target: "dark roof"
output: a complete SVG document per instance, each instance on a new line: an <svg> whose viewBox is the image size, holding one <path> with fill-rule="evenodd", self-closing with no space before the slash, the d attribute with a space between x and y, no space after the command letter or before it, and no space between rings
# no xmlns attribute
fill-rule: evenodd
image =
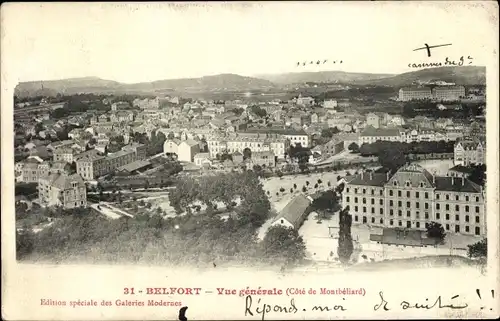
<svg viewBox="0 0 500 321"><path fill-rule="evenodd" d="M306 215L306 211L309 206L311 202L305 195L301 194L291 200L280 212L276 220L276 221L282 218L285 219L292 224L297 228L300 221L303 216Z"/></svg>
<svg viewBox="0 0 500 321"><path fill-rule="evenodd" d="M433 175L425 169L419 165L415 164L411 164L403 167L398 170L391 178L388 183L390 184L394 184L394 182L397 182L397 186L405 186L408 181L412 187L418 187L422 182L426 188L430 188L434 187L433 182Z"/></svg>
<svg viewBox="0 0 500 321"><path fill-rule="evenodd" d="M442 177L436 177L435 182L436 190L443 191L458 192L481 193L481 186L473 182L466 178Z"/></svg>
<svg viewBox="0 0 500 321"><path fill-rule="evenodd" d="M413 230L397 228L383 228L383 235L374 234L370 234L370 241L374 241L379 242L385 244L389 244L411 246L436 245L436 241L433 239L425 238L423 232L417 230Z"/></svg>
<svg viewBox="0 0 500 321"><path fill-rule="evenodd" d="M388 176L387 174L377 173L362 173L353 176L347 177L346 176L346 180L349 185L356 185L377 186L382 187L386 184L388 180Z"/></svg>
<svg viewBox="0 0 500 321"><path fill-rule="evenodd" d="M360 134L360 136L399 136L400 134L400 129L396 128L375 128L372 126L367 126Z"/></svg>
<svg viewBox="0 0 500 321"><path fill-rule="evenodd" d="M131 163L125 165L118 168L119 171L124 171L131 172L135 170L137 170L146 166L151 165L151 164L149 161L145 160L138 160Z"/></svg>

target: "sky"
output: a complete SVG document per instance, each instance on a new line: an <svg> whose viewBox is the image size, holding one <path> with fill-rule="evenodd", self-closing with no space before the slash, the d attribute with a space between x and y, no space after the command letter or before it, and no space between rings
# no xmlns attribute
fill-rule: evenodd
<svg viewBox="0 0 500 321"><path fill-rule="evenodd" d="M97 3L10 3L2 5L2 69L19 81L46 80L93 76L128 83L229 73L234 73L246 76L290 72L333 70L374 73L400 73L410 71L408 63L441 62L447 57L455 61L462 56L472 56L474 65L486 65L496 46L491 42L499 21L494 21L495 2L428 2L369 2L215 3L149 3L145 4ZM412 51L425 44L434 45L452 43L447 47L433 50L429 59L425 51ZM297 66L297 61L328 60L326 64Z"/></svg>

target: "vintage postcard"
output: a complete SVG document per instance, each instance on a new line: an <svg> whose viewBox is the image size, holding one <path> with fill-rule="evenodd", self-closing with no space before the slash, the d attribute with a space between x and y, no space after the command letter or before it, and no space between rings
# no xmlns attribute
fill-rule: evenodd
<svg viewBox="0 0 500 321"><path fill-rule="evenodd" d="M448 318L494 318L499 316L499 196L498 5L496 1L302 2L5 3L1 7L2 318L6 320L292 320Z"/></svg>

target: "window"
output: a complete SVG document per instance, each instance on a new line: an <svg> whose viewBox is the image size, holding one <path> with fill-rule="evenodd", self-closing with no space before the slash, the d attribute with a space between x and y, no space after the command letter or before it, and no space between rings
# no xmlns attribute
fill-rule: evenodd
<svg viewBox="0 0 500 321"><path fill-rule="evenodd" d="M372 206L371 211L371 213L374 214L375 212L375 210Z"/></svg>
<svg viewBox="0 0 500 321"><path fill-rule="evenodd" d="M393 206L393 200L390 200L389 203L390 206Z"/></svg>
<svg viewBox="0 0 500 321"><path fill-rule="evenodd" d="M398 210L398 216L402 216L402 210Z"/></svg>
<svg viewBox="0 0 500 321"><path fill-rule="evenodd" d="M429 219L429 213L427 212L425 212L425 219Z"/></svg>
<svg viewBox="0 0 500 321"><path fill-rule="evenodd" d="M475 235L480 235L480 227L475 227Z"/></svg>
<svg viewBox="0 0 500 321"><path fill-rule="evenodd" d="M406 223L407 228L411 228L411 221L407 221L407 225Z"/></svg>
<svg viewBox="0 0 500 321"><path fill-rule="evenodd" d="M356 194L358 193L358 189L356 187L354 190L355 195Z"/></svg>
<svg viewBox="0 0 500 321"><path fill-rule="evenodd" d="M440 199L440 195L438 194L434 195L436 196L436 200L439 200Z"/></svg>
<svg viewBox="0 0 500 321"><path fill-rule="evenodd" d="M410 191L407 191L406 195L409 199L411 196L411 195Z"/></svg>
<svg viewBox="0 0 500 321"><path fill-rule="evenodd" d="M424 194L425 199L428 199L429 198L429 194L430 193L426 192Z"/></svg>
<svg viewBox="0 0 500 321"><path fill-rule="evenodd" d="M475 208L475 212L478 213L479 213L479 206L476 206Z"/></svg>
<svg viewBox="0 0 500 321"><path fill-rule="evenodd" d="M416 222L416 228L420 228L420 222Z"/></svg>
<svg viewBox="0 0 500 321"><path fill-rule="evenodd" d="M465 207L465 211L468 212L469 212L469 207L467 204Z"/></svg>
<svg viewBox="0 0 500 321"><path fill-rule="evenodd" d="M411 207L411 203L409 202L407 202L406 205L406 207L409 207L407 208Z"/></svg>
<svg viewBox="0 0 500 321"><path fill-rule="evenodd" d="M358 197L355 197L354 200L355 203L358 203Z"/></svg>
<svg viewBox="0 0 500 321"><path fill-rule="evenodd" d="M389 213L392 217L393 215L393 209L390 209Z"/></svg>
<svg viewBox="0 0 500 321"><path fill-rule="evenodd" d="M415 195L416 198L419 198L419 192L416 192Z"/></svg>
<svg viewBox="0 0 500 321"><path fill-rule="evenodd" d="M356 213L357 211L358 213L358 206L356 206L354 208Z"/></svg>
<svg viewBox="0 0 500 321"><path fill-rule="evenodd" d="M410 182L408 181L406 181L405 184L406 187L410 187Z"/></svg>
<svg viewBox="0 0 500 321"><path fill-rule="evenodd" d="M371 189L371 195L374 195L375 193L374 189Z"/></svg>
<svg viewBox="0 0 500 321"><path fill-rule="evenodd" d="M389 190L389 196L393 196L393 190Z"/></svg>
<svg viewBox="0 0 500 321"><path fill-rule="evenodd" d="M446 194L446 200L449 200L449 194Z"/></svg>
<svg viewBox="0 0 500 321"><path fill-rule="evenodd" d="M375 218L373 217L372 216L371 221L372 224L375 223Z"/></svg>
<svg viewBox="0 0 500 321"><path fill-rule="evenodd" d="M426 185L422 182L420 182L420 187L424 187Z"/></svg>
<svg viewBox="0 0 500 321"><path fill-rule="evenodd" d="M459 215L455 215L455 220L458 221L459 221Z"/></svg>
<svg viewBox="0 0 500 321"><path fill-rule="evenodd" d="M447 211L449 211L449 204L445 204L447 205L445 206Z"/></svg>
<svg viewBox="0 0 500 321"><path fill-rule="evenodd" d="M375 200L373 199L371 199L371 204L374 205L375 204Z"/></svg>
<svg viewBox="0 0 500 321"><path fill-rule="evenodd" d="M363 223L367 223L367 219L366 216L363 216Z"/></svg>
<svg viewBox="0 0 500 321"><path fill-rule="evenodd" d="M402 226L402 221L398 221L398 225L401 226Z"/></svg>
<svg viewBox="0 0 500 321"><path fill-rule="evenodd" d="M379 211L380 215L383 215L383 210L381 207Z"/></svg>
<svg viewBox="0 0 500 321"><path fill-rule="evenodd" d="M440 217L440 213L436 213L436 219L438 219L439 221Z"/></svg>
<svg viewBox="0 0 500 321"><path fill-rule="evenodd" d="M366 204L366 198L363 198L362 201L363 204Z"/></svg>
<svg viewBox="0 0 500 321"><path fill-rule="evenodd" d="M398 185L396 180L395 182L394 180L393 185L396 186Z"/></svg>
<svg viewBox="0 0 500 321"><path fill-rule="evenodd" d="M419 208L419 202L415 202L417 203L415 204L417 209Z"/></svg>
<svg viewBox="0 0 500 321"><path fill-rule="evenodd" d="M469 215L466 215L465 218L465 222L469 222Z"/></svg>
<svg viewBox="0 0 500 321"><path fill-rule="evenodd" d="M363 213L366 213L366 207L363 207Z"/></svg>
<svg viewBox="0 0 500 321"><path fill-rule="evenodd" d="M346 198L346 202L349 202L350 199L348 195Z"/></svg>
<svg viewBox="0 0 500 321"><path fill-rule="evenodd" d="M416 213L416 218L419 219L420 217L418 210Z"/></svg>
<svg viewBox="0 0 500 321"><path fill-rule="evenodd" d="M476 197L476 202L479 202L479 197Z"/></svg>
<svg viewBox="0 0 500 321"><path fill-rule="evenodd" d="M346 193L349 193L350 189L351 188L347 188L346 191Z"/></svg>
<svg viewBox="0 0 500 321"><path fill-rule="evenodd" d="M476 216L475 218L475 222L477 223L481 223L480 222L479 216Z"/></svg>
<svg viewBox="0 0 500 321"><path fill-rule="evenodd" d="M401 197L402 195L402 191L398 191L398 197Z"/></svg>
<svg viewBox="0 0 500 321"><path fill-rule="evenodd" d="M455 199L456 197L456 201L459 201L460 200L459 195L456 195Z"/></svg>
<svg viewBox="0 0 500 321"><path fill-rule="evenodd" d="M469 233L470 231L470 230L469 226L465 226L465 232Z"/></svg>
<svg viewBox="0 0 500 321"><path fill-rule="evenodd" d="M410 217L411 216L411 212L409 211L407 211L407 217Z"/></svg>
<svg viewBox="0 0 500 321"><path fill-rule="evenodd" d="M455 211L459 211L460 210L459 205L455 205Z"/></svg>
<svg viewBox="0 0 500 321"><path fill-rule="evenodd" d="M450 228L449 224L447 224L445 225L446 229L447 230L451 229Z"/></svg>
<svg viewBox="0 0 500 321"><path fill-rule="evenodd" d="M391 218L390 223L390 225L393 226L394 222Z"/></svg>
<svg viewBox="0 0 500 321"><path fill-rule="evenodd" d="M383 199L380 199L379 202L380 205L383 205Z"/></svg>
<svg viewBox="0 0 500 321"><path fill-rule="evenodd" d="M469 202L469 196L466 196L465 198L466 202Z"/></svg>
<svg viewBox="0 0 500 321"><path fill-rule="evenodd" d="M379 194L381 195L379 196L383 196L383 190L380 190Z"/></svg>
<svg viewBox="0 0 500 321"><path fill-rule="evenodd" d="M450 217L449 214L446 214L445 217L446 220L449 220Z"/></svg>
<svg viewBox="0 0 500 321"><path fill-rule="evenodd" d="M354 217L355 222L358 222L358 217L356 214Z"/></svg>
<svg viewBox="0 0 500 321"><path fill-rule="evenodd" d="M402 207L402 201L398 201L398 207Z"/></svg>
<svg viewBox="0 0 500 321"><path fill-rule="evenodd" d="M379 224L383 224L383 219L381 218L379 222L381 223Z"/></svg>
<svg viewBox="0 0 500 321"><path fill-rule="evenodd" d="M366 189L362 189L362 193L365 194L366 194Z"/></svg>
<svg viewBox="0 0 500 321"><path fill-rule="evenodd" d="M282 220L281 218L281 224L285 223L284 222L283 218Z"/></svg>
<svg viewBox="0 0 500 321"><path fill-rule="evenodd" d="M458 233L460 232L460 226L459 225L455 225L455 232Z"/></svg>
<svg viewBox="0 0 500 321"><path fill-rule="evenodd" d="M436 205L436 209L439 210L440 209L440 205L438 202Z"/></svg>

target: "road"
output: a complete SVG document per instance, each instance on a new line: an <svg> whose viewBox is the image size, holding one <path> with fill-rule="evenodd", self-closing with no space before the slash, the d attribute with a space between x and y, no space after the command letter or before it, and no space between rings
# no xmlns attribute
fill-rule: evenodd
<svg viewBox="0 0 500 321"><path fill-rule="evenodd" d="M101 203L89 205L93 208L93 209L108 217L112 219L116 219L121 217L124 216L132 217L134 216L108 203L104 202L99 202Z"/></svg>

